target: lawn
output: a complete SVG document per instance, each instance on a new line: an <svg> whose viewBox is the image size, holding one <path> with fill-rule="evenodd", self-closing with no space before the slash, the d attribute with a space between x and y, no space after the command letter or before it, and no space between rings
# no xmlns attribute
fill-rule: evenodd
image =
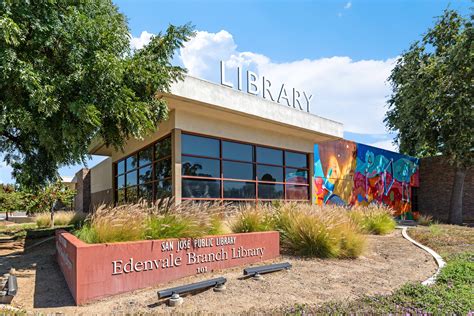
<svg viewBox="0 0 474 316"><path fill-rule="evenodd" d="M316 306L295 306L286 310L285 313L297 315L314 314L387 314L391 313L398 314L458 314L465 315L474 310L474 228L463 227L459 226L435 224L427 227L417 227L409 230L409 235L418 241L430 247L442 255L447 262L446 266L441 272L435 285L429 286L424 286L418 283L408 283L390 295L384 295L366 296L354 301L335 301Z"/></svg>
<svg viewBox="0 0 474 316"><path fill-rule="evenodd" d="M30 230L36 229L37 227L36 223L24 223L22 224L18 224L8 225L0 224L0 237L7 238L18 238L26 236L27 231Z"/></svg>

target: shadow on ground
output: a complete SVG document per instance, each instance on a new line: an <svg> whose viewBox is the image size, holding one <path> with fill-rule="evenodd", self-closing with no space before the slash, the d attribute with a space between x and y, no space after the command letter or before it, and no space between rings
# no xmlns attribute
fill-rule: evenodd
<svg viewBox="0 0 474 316"><path fill-rule="evenodd" d="M54 238L32 238L27 234L25 240L19 240L7 243L0 244L0 274L8 273L13 267L18 280L19 293L13 300L21 304L28 300L32 299L28 297L27 288L33 288L34 282L33 304L34 308L44 308L73 306L75 305L64 278L56 262L55 255L55 242Z"/></svg>

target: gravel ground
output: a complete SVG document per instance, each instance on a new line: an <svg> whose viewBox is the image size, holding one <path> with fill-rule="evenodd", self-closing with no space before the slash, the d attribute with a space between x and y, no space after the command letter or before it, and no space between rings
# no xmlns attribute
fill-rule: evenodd
<svg viewBox="0 0 474 316"><path fill-rule="evenodd" d="M250 279L240 280L242 269L238 268L186 278L167 284L115 296L79 307L74 306L73 300L54 258L54 242L51 240L25 251L23 243L7 244L0 244L0 273L4 273L14 266L18 278L19 292L12 302L13 306L35 313L97 314L120 313L194 313L198 312L224 313L269 312L278 308L292 306L296 304L316 304L327 301L355 299L365 294L387 294L407 282L419 282L425 280L435 272L436 264L430 256L401 237L399 230L387 236L369 236L368 248L364 256L354 260L336 260L306 259L290 256L285 256L267 263L288 261L294 266L291 270L264 275L264 279L260 281ZM156 290L198 281L222 275L228 279L226 292L216 293L210 290L186 297L182 306L172 308L157 300Z"/></svg>

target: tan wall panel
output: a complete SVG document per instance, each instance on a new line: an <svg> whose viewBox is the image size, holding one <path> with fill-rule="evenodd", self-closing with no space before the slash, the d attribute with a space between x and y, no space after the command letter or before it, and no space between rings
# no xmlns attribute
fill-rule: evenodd
<svg viewBox="0 0 474 316"><path fill-rule="evenodd" d="M170 111L169 118L168 120L160 123L159 126L155 132L150 134L143 139L142 140L138 139L129 139L124 147L124 151L118 151L112 150L111 154L112 162L115 162L121 158L125 156L129 155L146 146L167 135L170 134L174 124L174 111Z"/></svg>
<svg viewBox="0 0 474 316"><path fill-rule="evenodd" d="M110 190L99 191L101 192L96 192L91 194L91 204L92 210L93 210L102 204L112 204L113 202L113 193L112 189L108 189Z"/></svg>
<svg viewBox="0 0 474 316"><path fill-rule="evenodd" d="M108 158L103 161L90 169L91 177L91 194L98 192L112 189L112 162L111 158Z"/></svg>

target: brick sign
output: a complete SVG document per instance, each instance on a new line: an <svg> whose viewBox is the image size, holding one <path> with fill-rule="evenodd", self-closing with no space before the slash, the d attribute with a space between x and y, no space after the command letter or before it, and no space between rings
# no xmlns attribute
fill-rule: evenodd
<svg viewBox="0 0 474 316"><path fill-rule="evenodd" d="M245 265L275 258L279 256L279 232L266 232L210 236L194 239L178 239L152 240L104 244L86 244L68 232L61 231L56 234L57 260L77 305L102 297L157 285L191 275L209 272L237 266Z"/></svg>

